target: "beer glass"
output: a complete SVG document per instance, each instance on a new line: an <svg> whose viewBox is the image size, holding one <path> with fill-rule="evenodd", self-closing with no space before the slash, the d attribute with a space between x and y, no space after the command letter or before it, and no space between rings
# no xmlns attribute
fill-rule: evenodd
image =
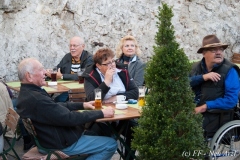
<svg viewBox="0 0 240 160"><path fill-rule="evenodd" d="M85 70L86 69L80 69L77 74L78 74L79 84L85 83L84 82L84 77L83 79L82 75Z"/></svg>
<svg viewBox="0 0 240 160"><path fill-rule="evenodd" d="M51 81L56 82L57 80L57 67L54 67L54 68L50 70L51 74Z"/></svg>
<svg viewBox="0 0 240 160"><path fill-rule="evenodd" d="M139 95L138 102L138 106L141 107L145 106L145 87L143 86L139 86Z"/></svg>
<svg viewBox="0 0 240 160"><path fill-rule="evenodd" d="M94 90L95 96L95 104L94 105L96 110L98 110L102 109L102 105L101 94L101 89L96 89Z"/></svg>

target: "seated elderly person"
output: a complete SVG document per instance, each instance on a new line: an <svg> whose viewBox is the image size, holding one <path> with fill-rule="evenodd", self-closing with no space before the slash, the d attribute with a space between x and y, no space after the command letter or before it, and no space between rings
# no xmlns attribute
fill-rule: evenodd
<svg viewBox="0 0 240 160"><path fill-rule="evenodd" d="M190 75L191 77L190 85L195 93L195 99L196 105L195 112L196 114L201 113L203 114L203 128L205 132L205 137L210 139L222 124L219 124L219 114L213 113L208 112L208 110L215 109L229 110L234 108L238 102L239 84L239 75L240 72L239 67L224 58L224 51L228 45L221 43L219 39L214 35L209 35L204 37L202 43L202 47L196 52L202 54L203 56L202 60L194 64ZM231 120L231 113L226 113L223 118L225 123Z"/></svg>
<svg viewBox="0 0 240 160"><path fill-rule="evenodd" d="M129 78L129 74L127 69L125 69L124 65L120 63L116 63L114 59L114 54L112 50L107 48L102 48L104 49L99 49L95 54L93 58L94 60L94 64L87 68L83 76L84 76L85 79L84 86L86 92L87 100L94 100L95 97L94 92L94 88L98 88L102 90L102 95L103 103L111 103L115 101L116 101L116 95L125 95L127 100L128 99L138 99L138 89L133 80Z"/></svg>
<svg viewBox="0 0 240 160"><path fill-rule="evenodd" d="M117 45L116 53L116 57L118 58L117 62L122 63L128 67L129 75L130 73L131 78L133 78L135 83L137 86L141 86L144 85L144 73L145 65L140 58L141 52L141 51L136 40L133 36L127 35L121 39L118 46Z"/></svg>
<svg viewBox="0 0 240 160"><path fill-rule="evenodd" d="M83 76L85 79L84 84L87 100L94 100L95 96L94 89L99 88L97 89L101 89L102 93L102 97L103 103L111 103L116 101L116 95L125 95L127 100L128 99L138 99L138 89L133 80L133 79L128 78L130 77L127 69L124 68L122 63L116 63L114 59L114 54L112 50L108 48L102 48L97 51L94 55L93 60L94 60L94 64L88 67L83 74ZM129 128L126 129L126 142L130 147L131 138L132 140L132 132L131 127L137 124L133 121L129 121ZM124 121L120 121L118 125L119 128L123 122ZM128 154L127 150L124 154ZM98 126L95 123L94 127ZM106 130L108 129L107 127Z"/></svg>
<svg viewBox="0 0 240 160"><path fill-rule="evenodd" d="M94 109L93 102L60 102L58 103L54 101L42 87L42 86L46 85L45 78L45 74L46 72L41 63L37 60L33 58L27 58L20 62L18 69L18 73L21 84L17 107L17 111L21 118L29 118L31 119L37 133L39 142L43 147L50 149L58 149L68 155L87 154L89 155L88 160L110 160L117 148L117 143L113 138L100 136L92 136L84 134L85 132L84 124L88 122L94 121L97 119L107 117L113 117L114 113L114 109L110 107L100 110L82 112L78 112L78 110L90 110Z"/></svg>

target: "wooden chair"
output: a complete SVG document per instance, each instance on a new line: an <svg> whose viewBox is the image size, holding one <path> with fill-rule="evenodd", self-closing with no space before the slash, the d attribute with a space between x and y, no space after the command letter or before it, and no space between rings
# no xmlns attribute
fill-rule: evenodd
<svg viewBox="0 0 240 160"><path fill-rule="evenodd" d="M85 102L86 98L86 96L84 88L79 88L81 89L71 89L68 91L69 97L69 101L72 102Z"/></svg>
<svg viewBox="0 0 240 160"><path fill-rule="evenodd" d="M37 134L31 120L28 118L26 119L22 119L24 125L27 130L34 138L35 144L36 142L36 147L35 147L31 149L26 153L23 155L22 159L25 160L54 160L58 159L62 160L63 159L80 160L85 160L87 157L87 155L83 155L69 156L62 152L58 150L54 149L47 149L43 147L42 147L37 138ZM46 155L39 153L39 151L37 150L41 150L47 153L48 154L44 154Z"/></svg>
<svg viewBox="0 0 240 160"><path fill-rule="evenodd" d="M3 160L7 160L7 155L8 155L10 151L12 151L16 157L16 159L20 160L20 159L14 148L16 140L17 140L19 136L18 137L17 130L18 122L20 117L19 116L14 110L15 109L9 108L6 116L5 123L6 124L5 128L3 132L4 139L8 146L6 150L6 144L4 148L5 148L1 154L0 152L0 158L1 156ZM10 137L6 136L6 134L9 129L14 133L14 137Z"/></svg>

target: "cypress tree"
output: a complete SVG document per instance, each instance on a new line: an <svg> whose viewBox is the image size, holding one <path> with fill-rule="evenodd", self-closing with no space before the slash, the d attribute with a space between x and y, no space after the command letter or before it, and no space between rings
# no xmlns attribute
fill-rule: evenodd
<svg viewBox="0 0 240 160"><path fill-rule="evenodd" d="M172 8L167 6L164 2L159 8L157 25L158 29L155 38L154 54L148 63L145 72L145 78L146 86L150 89L149 93L146 97L146 105L142 110L142 115L139 119L139 126L135 128L134 138L132 143L133 147L138 151L138 159L153 160L177 160L195 158L199 159L203 157L206 152L206 145L204 142L202 126L202 119L201 115L195 115L194 112L195 105L193 102L194 96L189 84L189 78L188 76L190 71L191 65L186 55L183 50L179 48L179 44L175 41L174 28L171 22L171 18L173 17Z"/></svg>

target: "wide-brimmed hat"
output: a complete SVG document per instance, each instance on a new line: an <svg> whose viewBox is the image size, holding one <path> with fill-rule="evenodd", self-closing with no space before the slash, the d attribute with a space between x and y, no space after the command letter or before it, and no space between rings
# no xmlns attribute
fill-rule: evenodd
<svg viewBox="0 0 240 160"><path fill-rule="evenodd" d="M202 47L196 52L198 53L202 53L204 49L209 48L220 47L220 46L224 48L225 49L229 46L226 44L221 43L219 39L214 35L209 35L204 37L202 43Z"/></svg>

